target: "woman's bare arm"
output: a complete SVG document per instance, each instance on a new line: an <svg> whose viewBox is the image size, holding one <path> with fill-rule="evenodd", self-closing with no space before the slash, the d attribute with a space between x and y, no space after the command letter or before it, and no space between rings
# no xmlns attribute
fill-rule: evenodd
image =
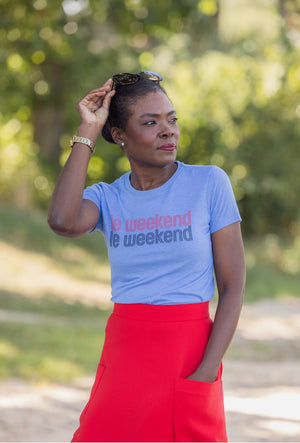
<svg viewBox="0 0 300 443"><path fill-rule="evenodd" d="M219 295L218 304L214 321L210 336L202 362L197 369L189 378L195 380L206 382L212 382L216 379L221 361L231 341L237 326L243 301L245 281L245 262L243 245L239 222L230 225L212 234L212 241L215 272Z"/></svg>
<svg viewBox="0 0 300 443"><path fill-rule="evenodd" d="M59 177L54 190L48 214L48 221L49 225L53 231L60 235L68 237L79 237L91 231L95 226L99 217L99 211L97 207L92 201L82 200L89 161L91 156L91 152L89 147L80 143L75 143L68 159ZM78 135L89 139L95 142L99 135L103 127L108 116L110 101L115 92L111 90L111 85L112 81L110 78L102 87L89 92L78 104L77 107L81 119L81 123L78 130Z"/></svg>

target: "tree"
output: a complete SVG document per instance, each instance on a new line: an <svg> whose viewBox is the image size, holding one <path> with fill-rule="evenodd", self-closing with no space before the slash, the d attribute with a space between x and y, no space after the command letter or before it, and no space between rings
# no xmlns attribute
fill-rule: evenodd
<svg viewBox="0 0 300 443"><path fill-rule="evenodd" d="M137 72L142 69L158 70L164 76L164 83L178 111L181 136L179 159L191 163L220 165L229 174L244 218L244 229L248 233L263 233L272 231L299 232L297 197L299 193L299 81L299 1L280 0L269 2L237 0L233 9L229 0L167 0L163 2L151 2L147 0L48 0L16 1L0 0L2 11L0 18L1 68L0 141L2 145L0 156L0 188L5 199L17 199L27 205L32 200L42 206L47 206L58 170L69 152L68 143L78 124L75 103L89 90L99 85L114 72ZM119 149L99 139L89 167L87 184L99 180L112 181L129 167Z"/></svg>

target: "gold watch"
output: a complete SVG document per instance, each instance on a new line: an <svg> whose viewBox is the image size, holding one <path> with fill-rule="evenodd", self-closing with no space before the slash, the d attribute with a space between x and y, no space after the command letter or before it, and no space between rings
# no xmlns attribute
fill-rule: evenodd
<svg viewBox="0 0 300 443"><path fill-rule="evenodd" d="M75 143L79 143L87 145L90 149L92 154L94 153L95 149L95 147L96 143L89 139L84 137L78 136L77 137L76 135L72 137L70 141L70 148L72 148L74 144Z"/></svg>

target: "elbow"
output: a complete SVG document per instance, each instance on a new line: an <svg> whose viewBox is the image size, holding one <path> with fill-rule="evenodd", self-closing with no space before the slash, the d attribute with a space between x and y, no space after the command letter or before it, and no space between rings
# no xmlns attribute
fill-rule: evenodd
<svg viewBox="0 0 300 443"><path fill-rule="evenodd" d="M71 226L69 226L63 218L57 215L49 213L48 218L48 224L52 231L53 231L57 234L63 236L68 237L71 235L72 229L71 231Z"/></svg>

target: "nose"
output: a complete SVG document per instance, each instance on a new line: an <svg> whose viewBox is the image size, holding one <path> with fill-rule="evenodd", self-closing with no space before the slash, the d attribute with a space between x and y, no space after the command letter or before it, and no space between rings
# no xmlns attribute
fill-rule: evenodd
<svg viewBox="0 0 300 443"><path fill-rule="evenodd" d="M159 134L161 138L166 138L171 136L174 135L174 129L171 125L166 122L165 122L161 124L160 133L161 134Z"/></svg>

